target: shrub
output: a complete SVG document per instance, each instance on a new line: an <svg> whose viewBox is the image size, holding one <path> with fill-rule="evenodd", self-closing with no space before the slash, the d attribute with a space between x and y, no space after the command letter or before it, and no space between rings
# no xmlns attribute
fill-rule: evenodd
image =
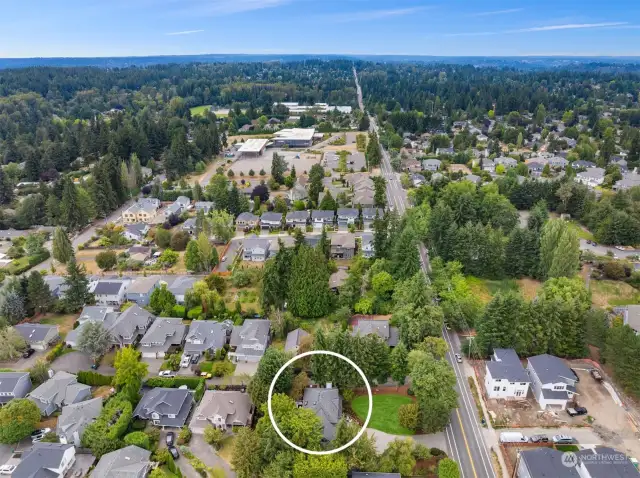
<svg viewBox="0 0 640 478"><path fill-rule="evenodd" d="M435 448L430 448L430 454L435 457L443 456L447 456L446 452L438 448L433 447Z"/></svg>
<svg viewBox="0 0 640 478"><path fill-rule="evenodd" d="M63 342L60 342L51 349L51 351L47 354L46 359L48 362L52 362L57 358L63 354L65 346Z"/></svg>
<svg viewBox="0 0 640 478"><path fill-rule="evenodd" d="M623 264L618 261L610 261L605 263L603 267L603 271L605 275L608 279L615 280L623 280L626 276L626 271Z"/></svg>
<svg viewBox="0 0 640 478"><path fill-rule="evenodd" d="M95 261L99 268L103 270L109 270L113 268L117 263L117 254L113 251L103 251L96 255Z"/></svg>
<svg viewBox="0 0 640 478"><path fill-rule="evenodd" d="M176 318L184 318L185 316L185 312L186 310L184 306L180 305L175 305L172 310L172 316Z"/></svg>
<svg viewBox="0 0 640 478"><path fill-rule="evenodd" d="M342 394L345 401L350 402L355 398L355 394L353 390L348 388L343 390Z"/></svg>
<svg viewBox="0 0 640 478"><path fill-rule="evenodd" d="M192 437L192 433L190 429L185 425L181 429L178 435L177 443L180 445L185 445L189 443Z"/></svg>
<svg viewBox="0 0 640 478"><path fill-rule="evenodd" d="M147 450L151 450L151 443L150 439L148 435L142 431L135 431L128 434L124 437L124 442L128 445L133 445L138 446Z"/></svg>
<svg viewBox="0 0 640 478"><path fill-rule="evenodd" d="M103 386L112 384L113 377L104 375L93 371L78 371L77 378L78 382L86 385L95 386Z"/></svg>
<svg viewBox="0 0 640 478"><path fill-rule="evenodd" d="M191 238L191 236L185 231L177 231L171 238L170 242L170 246L173 250L178 251L184 251L187 245Z"/></svg>
<svg viewBox="0 0 640 478"><path fill-rule="evenodd" d="M416 460L425 460L430 458L431 456L430 449L424 445L420 443L416 443L413 450L412 454Z"/></svg>
<svg viewBox="0 0 640 478"><path fill-rule="evenodd" d="M199 402L202 398L206 390L206 381L203 379L201 379L199 385L196 387L194 395L194 401Z"/></svg>
<svg viewBox="0 0 640 478"><path fill-rule="evenodd" d="M155 377L149 379L144 383L149 387L155 388L158 387L173 388L177 388L185 384L189 389L194 390L196 389L202 380L196 377L186 377L180 376L171 378Z"/></svg>
<svg viewBox="0 0 640 478"><path fill-rule="evenodd" d="M187 314L187 318L193 320L197 319L202 313L202 306L198 306L189 310Z"/></svg>
<svg viewBox="0 0 640 478"><path fill-rule="evenodd" d="M224 437L224 432L221 430L212 426L208 426L204 431L204 437L205 441L216 449L219 449L221 441Z"/></svg>
<svg viewBox="0 0 640 478"><path fill-rule="evenodd" d="M398 417L400 425L411 430L416 430L418 426L419 412L419 406L415 403L401 405L398 410Z"/></svg>
<svg viewBox="0 0 640 478"><path fill-rule="evenodd" d="M212 369L212 374L217 377L222 377L229 374L233 372L234 368L230 362L225 361L223 362L217 362L213 364Z"/></svg>

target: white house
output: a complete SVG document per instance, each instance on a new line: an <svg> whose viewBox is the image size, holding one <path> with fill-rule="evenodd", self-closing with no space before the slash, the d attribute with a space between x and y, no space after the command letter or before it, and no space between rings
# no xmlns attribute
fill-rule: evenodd
<svg viewBox="0 0 640 478"><path fill-rule="evenodd" d="M369 233L362 233L361 238L361 251L363 257L369 259L375 256L374 240L373 234Z"/></svg>
<svg viewBox="0 0 640 478"><path fill-rule="evenodd" d="M231 350L228 354L229 358L236 363L241 361L246 362L259 362L264 354L269 342L270 336L270 321L261 319L249 319L239 326L234 326L231 336L230 341Z"/></svg>
<svg viewBox="0 0 640 478"><path fill-rule="evenodd" d="M605 175L605 170L602 168L594 167L586 170L582 172L578 172L575 177L576 181L586 185L589 187L593 188L603 183Z"/></svg>
<svg viewBox="0 0 640 478"><path fill-rule="evenodd" d="M531 382L516 353L513 349L495 349L491 359L486 363L485 384L485 389L488 397L495 399L526 398L530 383Z"/></svg>
<svg viewBox="0 0 640 478"><path fill-rule="evenodd" d="M31 448L23 453L20 462L11 475L17 478L47 477L56 478L62 478L67 474L75 462L75 448L72 444L52 443L46 443L40 442L34 444Z"/></svg>
<svg viewBox="0 0 640 478"><path fill-rule="evenodd" d="M568 401L572 401L576 391L575 385L577 377L560 358L547 354L543 354L528 358L527 370L531 381L531 386L535 397L539 404L541 409L545 409L549 406L565 409Z"/></svg>
<svg viewBox="0 0 640 478"><path fill-rule="evenodd" d="M91 284L89 290L95 297L96 304L102 306L115 306L119 307L124 303L125 294L131 282L128 278L121 280L100 280Z"/></svg>

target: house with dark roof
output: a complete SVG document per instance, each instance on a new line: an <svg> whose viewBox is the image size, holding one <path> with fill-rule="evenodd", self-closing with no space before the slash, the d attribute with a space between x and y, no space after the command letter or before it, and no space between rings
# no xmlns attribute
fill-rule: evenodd
<svg viewBox="0 0 640 478"><path fill-rule="evenodd" d="M284 350L288 353L297 353L302 340L305 337L309 336L309 333L299 327L287 334Z"/></svg>
<svg viewBox="0 0 640 478"><path fill-rule="evenodd" d="M339 394L339 390L328 383L325 388L318 387L316 388L305 388L303 398L301 403L302 407L312 410L321 420L323 428L323 440L330 441L335 438L337 424L342 416L342 398Z"/></svg>
<svg viewBox="0 0 640 478"><path fill-rule="evenodd" d="M472 174L468 174L461 179L464 181L469 181L477 185L483 184L482 183L482 178L476 175Z"/></svg>
<svg viewBox="0 0 640 478"><path fill-rule="evenodd" d="M260 225L261 229L272 230L276 230L281 228L282 224L283 214L276 212L264 212L260 218Z"/></svg>
<svg viewBox="0 0 640 478"><path fill-rule="evenodd" d="M485 388L488 398L497 399L526 398L531 380L522 365L514 349L503 349L497 348L485 366Z"/></svg>
<svg viewBox="0 0 640 478"><path fill-rule="evenodd" d="M32 386L29 372L0 372L0 405L4 405L14 398L24 398L28 394Z"/></svg>
<svg viewBox="0 0 640 478"><path fill-rule="evenodd" d="M358 221L359 215L359 210L354 208L338 208L337 213L337 220L339 228L346 229L350 225L354 225Z"/></svg>
<svg viewBox="0 0 640 478"><path fill-rule="evenodd" d="M127 251L131 260L139 262L143 262L150 258L152 253L152 249L148 246L138 245L132 245Z"/></svg>
<svg viewBox="0 0 640 478"><path fill-rule="evenodd" d="M271 245L269 239L262 238L252 235L245 238L242 244L242 259L246 261L257 262L264 262L269 258Z"/></svg>
<svg viewBox="0 0 640 478"><path fill-rule="evenodd" d="M348 272L346 267L341 267L335 272L330 275L329 280L329 288L333 291L337 293L340 287L344 285L348 277Z"/></svg>
<svg viewBox="0 0 640 478"><path fill-rule="evenodd" d="M262 319L248 319L241 325L234 326L231 335L229 344L231 348L228 355L232 361L239 362L258 362L262 358L269 343L270 337L270 321Z"/></svg>
<svg viewBox="0 0 640 478"><path fill-rule="evenodd" d="M577 160L572 163L572 167L575 169L585 169L594 168L597 166L596 163L590 161L582 160Z"/></svg>
<svg viewBox="0 0 640 478"><path fill-rule="evenodd" d="M83 384L78 383L76 376L64 371L57 371L54 376L29 393L27 397L37 405L43 416L49 416L60 409L64 406L81 402L91 397L91 387Z"/></svg>
<svg viewBox="0 0 640 478"><path fill-rule="evenodd" d="M200 403L196 409L190 422L189 427L193 433L199 434L203 434L205 429L210 426L226 431L236 426L250 426L252 422L254 411L254 406L248 394L238 391L206 390Z"/></svg>
<svg viewBox="0 0 640 478"><path fill-rule="evenodd" d="M377 216L381 220L384 216L384 210L381 208L362 208L362 217L364 230L371 230Z"/></svg>
<svg viewBox="0 0 640 478"><path fill-rule="evenodd" d="M65 283L65 278L61 276L47 275L43 277L45 283L48 285L52 295L55 298L60 299L64 298L64 295L68 287Z"/></svg>
<svg viewBox="0 0 640 478"><path fill-rule="evenodd" d="M185 339L184 354L199 354L203 355L207 351L213 354L218 350L222 349L228 342L232 327L224 323L207 320L193 320L190 325Z"/></svg>
<svg viewBox="0 0 640 478"><path fill-rule="evenodd" d="M361 233L361 252L363 257L369 259L375 256L374 236L370 233Z"/></svg>
<svg viewBox="0 0 640 478"><path fill-rule="evenodd" d="M253 229L259 225L259 217L249 212L242 212L236 219L236 229L239 231L247 231Z"/></svg>
<svg viewBox="0 0 640 478"><path fill-rule="evenodd" d="M541 448L526 449L520 452L515 476L518 478L581 478L575 466L567 466L562 462L563 452L552 448L541 447Z"/></svg>
<svg viewBox="0 0 640 478"><path fill-rule="evenodd" d="M612 448L603 446L598 446L591 448L585 448L576 452L577 462L576 469L581 478L625 478L640 477L640 473L628 456Z"/></svg>
<svg viewBox="0 0 640 478"><path fill-rule="evenodd" d="M136 222L138 223L126 224L124 226L124 230L123 234L126 239L133 241L141 242L149 231L149 227L146 223Z"/></svg>
<svg viewBox="0 0 640 478"><path fill-rule="evenodd" d="M353 336L358 336L376 335L384 340L388 345L392 347L396 346L399 340L399 328L389 325L389 320L380 320L358 319L356 324L354 325L352 333Z"/></svg>
<svg viewBox="0 0 640 478"><path fill-rule="evenodd" d="M188 328L180 318L156 318L141 339L139 344L142 357L147 358L164 358L167 353L173 348L179 347L183 344Z"/></svg>
<svg viewBox="0 0 640 478"><path fill-rule="evenodd" d="M559 358L548 354L543 354L528 358L527 370L531 381L532 390L542 410L551 407L565 409L568 401L572 401L576 392L575 384L577 378L567 365Z"/></svg>
<svg viewBox="0 0 640 478"><path fill-rule="evenodd" d="M324 227L330 228L334 227L335 215L334 211L316 210L311 210L311 220L314 228L318 229L322 229Z"/></svg>
<svg viewBox="0 0 640 478"><path fill-rule="evenodd" d="M115 315L109 320L104 323L105 327L111 335L114 344L120 346L135 345L138 341L146 332L155 318L151 313L137 305L133 305L120 314Z"/></svg>
<svg viewBox="0 0 640 478"><path fill-rule="evenodd" d="M351 233L342 233L338 234L333 234L331 237L330 253L332 258L337 259L352 259L355 254L355 235Z"/></svg>
<svg viewBox="0 0 640 478"><path fill-rule="evenodd" d="M287 213L285 221L287 227L291 228L295 227L305 229L309 221L310 217L310 212L306 210L301 211L291 211Z"/></svg>
<svg viewBox="0 0 640 478"><path fill-rule="evenodd" d="M57 418L56 433L60 439L60 443L67 443L80 447L82 435L86 427L95 421L100 414L103 406L102 398L100 397L73 404L63 406L61 415Z"/></svg>
<svg viewBox="0 0 640 478"><path fill-rule="evenodd" d="M94 294L96 303L98 305L119 307L124 303L126 291L131 282L129 279L112 279L108 280L98 280L90 285L89 291Z"/></svg>
<svg viewBox="0 0 640 478"><path fill-rule="evenodd" d="M162 276L154 275L144 277L139 277L135 278L128 288L125 295L127 301L133 302L142 307L149 305L151 295L156 288L160 286Z"/></svg>
<svg viewBox="0 0 640 478"><path fill-rule="evenodd" d="M151 420L154 425L162 427L178 428L184 426L194 403L192 391L183 389L167 388L158 387L146 391L134 411L133 416L143 420Z"/></svg>
<svg viewBox="0 0 640 478"><path fill-rule="evenodd" d="M134 445L132 445L107 453L102 456L92 472L89 478L144 478L149 474L152 465L150 460L151 452L147 450Z"/></svg>
<svg viewBox="0 0 640 478"><path fill-rule="evenodd" d="M15 478L63 478L75 463L75 448L72 444L52 443L46 443L40 442L32 445L30 449L22 454L21 460L14 471L10 475Z"/></svg>
<svg viewBox="0 0 640 478"><path fill-rule="evenodd" d="M197 220L195 217L191 217L187 219L186 219L181 226L181 229L191 235L195 235L197 228Z"/></svg>
<svg viewBox="0 0 640 478"><path fill-rule="evenodd" d="M24 339L30 347L36 350L45 350L55 343L59 338L59 331L57 325L50 325L40 324L25 323L15 325L14 328Z"/></svg>

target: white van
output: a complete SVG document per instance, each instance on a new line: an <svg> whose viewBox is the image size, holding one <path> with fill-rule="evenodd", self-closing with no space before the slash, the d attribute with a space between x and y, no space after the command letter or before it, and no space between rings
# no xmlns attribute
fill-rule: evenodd
<svg viewBox="0 0 640 478"><path fill-rule="evenodd" d="M528 437L519 432L502 432L500 435L500 443L526 443L530 440Z"/></svg>

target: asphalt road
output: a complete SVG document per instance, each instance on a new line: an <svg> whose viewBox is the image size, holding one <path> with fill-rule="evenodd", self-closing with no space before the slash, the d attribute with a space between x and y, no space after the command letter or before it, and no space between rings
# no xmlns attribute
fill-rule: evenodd
<svg viewBox="0 0 640 478"><path fill-rule="evenodd" d="M640 256L640 250L630 251L622 251L615 248L615 247L599 245L594 246L590 244L587 244L586 240L580 238L580 249L584 251L589 251L597 255L602 256L607 255L608 251L609 252L613 253L615 258L621 258L619 259L628 258L634 256Z"/></svg>
<svg viewBox="0 0 640 478"><path fill-rule="evenodd" d="M463 370L455 360L453 354L460 351L460 346L457 338L450 336L447 330L443 328L443 336L449 347L447 358L455 372L457 383L455 388L458 395L458 407L451 415L450 422L445 431L450 457L459 463L462 477L471 478L496 478L489 451L478 417L476 406ZM397 174L392 170L388 153L381 146L382 156L381 169L386 180L388 204L400 214L404 213L409 205L406 194L401 185ZM428 252L424 246L420 244L421 265L426 276L430 269ZM354 76L357 90L359 107L364 112L362 93L354 67ZM378 127L375 118L370 118L371 129L377 133Z"/></svg>

